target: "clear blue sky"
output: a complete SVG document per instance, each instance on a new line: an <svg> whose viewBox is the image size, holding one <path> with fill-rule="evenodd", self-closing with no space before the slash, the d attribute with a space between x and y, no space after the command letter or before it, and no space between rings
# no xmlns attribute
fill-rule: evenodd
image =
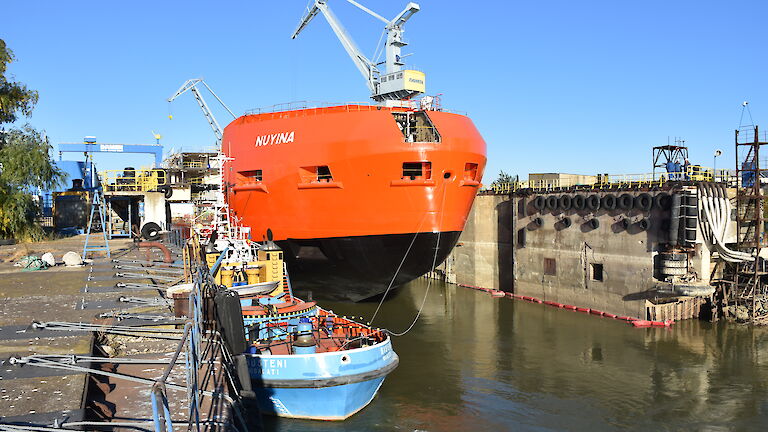
<svg viewBox="0 0 768 432"><path fill-rule="evenodd" d="M768 4L765 0L697 1L520 1L478 2L423 0L419 11L406 26L408 63L427 72L428 94L443 93L444 107L468 112L487 142L489 162L484 182L490 183L500 169L525 177L528 172L625 173L651 172L651 146L666 144L668 135L686 138L693 162L712 165L712 152L718 147L726 152L718 161L718 167L733 167L733 131L738 125L742 100L749 100L755 122L768 128L768 34L765 30ZM19 58L9 71L40 93L40 101L29 122L47 132L53 143L80 141L84 135L96 135L101 142L152 143L151 129L162 134L164 146L193 151L212 145L214 138L190 94L172 104L173 120L169 120L167 99L185 79L202 76L235 112L296 100L340 102L368 100L368 89L324 20L319 16L296 41L289 38L303 12L307 1L79 1L69 2L4 0L1 35ZM372 55L382 29L381 23L342 0L328 1L366 55ZM388 18L396 15L407 1L362 0L364 4ZM100 157L101 169L146 164L152 160L148 157ZM223 125L230 121L224 111L215 110Z"/></svg>

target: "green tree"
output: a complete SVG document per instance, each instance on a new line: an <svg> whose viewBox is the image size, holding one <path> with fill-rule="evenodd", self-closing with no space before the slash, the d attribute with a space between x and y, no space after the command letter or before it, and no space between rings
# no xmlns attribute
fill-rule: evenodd
<svg viewBox="0 0 768 432"><path fill-rule="evenodd" d="M0 39L0 125L7 123L12 123L16 121L19 114L26 116L30 115L38 99L38 94L35 90L30 90L22 83L10 81L6 77L7 66L15 60L13 53L10 49L8 49L4 40Z"/></svg>
<svg viewBox="0 0 768 432"><path fill-rule="evenodd" d="M491 185L491 188L507 184L511 184L518 181L518 175L511 175L501 170L496 180L495 179Z"/></svg>
<svg viewBox="0 0 768 432"><path fill-rule="evenodd" d="M34 221L40 213L40 205L31 193L39 189L51 189L63 181L63 174L55 165L50 155L51 146L45 136L28 125L3 130L3 125L16 121L19 115L29 116L38 98L37 92L27 89L24 84L8 81L5 75L8 65L14 58L4 41L0 38L0 237L35 240L42 237L43 231Z"/></svg>

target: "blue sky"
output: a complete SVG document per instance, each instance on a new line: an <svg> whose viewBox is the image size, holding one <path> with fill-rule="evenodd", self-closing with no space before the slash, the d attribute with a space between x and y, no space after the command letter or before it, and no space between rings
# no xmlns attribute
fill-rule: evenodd
<svg viewBox="0 0 768 432"><path fill-rule="evenodd" d="M531 1L477 2L422 0L420 11L406 25L408 64L427 72L428 94L442 93L444 107L469 113L488 144L489 163L484 181L489 184L501 169L525 177L528 172L623 173L651 172L651 146L667 144L667 137L683 136L690 148L692 162L711 166L715 148L724 150L717 167L733 167L733 130L738 126L742 100L749 100L754 120L768 128L768 77L767 35L764 29L768 1ZM172 105L173 121L166 100L187 78L202 76L235 112L297 100L339 102L368 100L367 87L324 20L318 16L297 40L289 39L304 10L306 0L262 1L145 1L119 2L4 0L4 16L21 16L21 20L4 19L0 34L19 59L9 69L17 78L40 92L40 101L29 122L47 132L53 143L80 141L84 135L96 135L102 143L152 143L151 130L161 133L165 147L193 151L213 145L213 135L191 96L186 94ZM328 1L366 55L372 55L383 25L343 0ZM98 156L101 169L151 163L148 156ZM389 18L401 11L407 1L363 0L363 4ZM221 124L229 123L227 113L214 107Z"/></svg>

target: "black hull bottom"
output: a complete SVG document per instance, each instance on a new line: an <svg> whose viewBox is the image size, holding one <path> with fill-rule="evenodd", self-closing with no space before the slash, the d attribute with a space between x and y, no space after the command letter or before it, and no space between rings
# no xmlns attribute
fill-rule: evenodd
<svg viewBox="0 0 768 432"><path fill-rule="evenodd" d="M461 233L460 231L438 233L398 234L304 240L289 240L276 242L285 252L294 289L299 294L311 291L315 298L360 301L381 294L386 290L407 252L409 252L392 285L393 288L408 282L432 270L433 264L437 265L443 262L455 245Z"/></svg>

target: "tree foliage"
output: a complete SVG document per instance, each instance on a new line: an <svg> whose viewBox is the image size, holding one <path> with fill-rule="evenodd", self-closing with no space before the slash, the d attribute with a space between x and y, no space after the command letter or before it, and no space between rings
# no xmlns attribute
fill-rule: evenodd
<svg viewBox="0 0 768 432"><path fill-rule="evenodd" d="M20 239L39 239L43 233L40 227L34 223L40 212L39 203L32 194L39 189L49 190L58 185L63 179L64 175L55 165L50 155L52 147L44 135L28 125L18 128L2 129L2 124L15 122L20 114L26 116L30 114L38 98L37 92L27 89L24 84L8 81L5 74L8 65L14 58L4 41L0 38L0 237L10 237Z"/></svg>
<svg viewBox="0 0 768 432"><path fill-rule="evenodd" d="M15 60L13 53L6 45L5 41L0 38L0 124L7 123L12 123L17 120L19 114L26 116L30 115L38 99L38 94L35 90L30 90L22 83L12 81L13 77L9 80L6 76L7 66Z"/></svg>
<svg viewBox="0 0 768 432"><path fill-rule="evenodd" d="M511 184L518 181L519 177L516 175L511 175L501 170L497 178L491 185L491 187L499 186L507 184Z"/></svg>
<svg viewBox="0 0 768 432"><path fill-rule="evenodd" d="M12 129L5 134L5 142L0 145L0 164L0 186L7 187L17 190L27 191L31 189L50 189L60 184L61 171L52 163L50 155L52 148L47 138L39 132L28 125L18 129Z"/></svg>
<svg viewBox="0 0 768 432"><path fill-rule="evenodd" d="M0 236L36 240L42 236L42 231L34 222L40 211L39 203L31 193L38 189L49 190L59 185L63 178L63 174L52 162L50 155L51 146L46 137L28 125L20 129L12 129L6 133L3 141L0 145Z"/></svg>

